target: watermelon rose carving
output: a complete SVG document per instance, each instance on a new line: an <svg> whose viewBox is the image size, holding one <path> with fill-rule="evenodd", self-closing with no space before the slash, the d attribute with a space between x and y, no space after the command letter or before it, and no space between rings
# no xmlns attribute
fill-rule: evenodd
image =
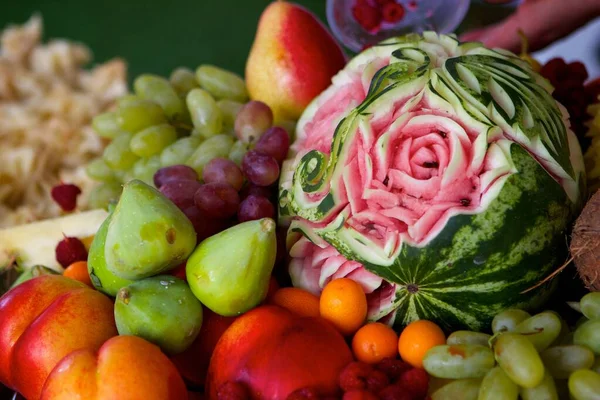
<svg viewBox="0 0 600 400"><path fill-rule="evenodd" d="M332 279L348 276L361 284L369 299L369 319L402 325L419 318L433 319L449 328L481 328L501 309L511 306L530 308L542 303L554 287L551 283L526 291L562 264L566 255L566 231L581 206L584 179L581 150L569 126L565 109L551 98L551 86L514 54L487 49L478 43L459 43L454 37L429 33L390 39L356 56L333 80L333 84L308 107L299 122L291 153L282 170L280 197L280 222L289 225L290 273L294 284L317 294Z"/></svg>

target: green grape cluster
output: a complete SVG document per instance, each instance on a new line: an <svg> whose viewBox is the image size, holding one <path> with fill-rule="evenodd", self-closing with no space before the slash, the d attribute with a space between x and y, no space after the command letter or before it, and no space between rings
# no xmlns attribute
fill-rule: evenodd
<svg viewBox="0 0 600 400"><path fill-rule="evenodd" d="M492 335L469 331L457 331L448 336L446 345L434 347L427 352L423 361L424 368L433 377L438 388L431 396L432 400L517 400L557 400L562 399L585 400L600 399L600 292L593 292L586 295L577 303L571 305L584 314L573 331L558 314L552 311L546 311L533 315L519 309L507 309L496 315L492 322Z"/></svg>
<svg viewBox="0 0 600 400"><path fill-rule="evenodd" d="M261 132L272 125L272 112L266 105L267 111L249 109L237 123L238 116L248 102L248 96L244 80L236 74L211 65L200 65L195 72L185 68L176 68L168 79L156 75L144 74L137 77L133 85L133 93L119 99L115 110L95 116L92 125L98 135L110 141L102 156L87 164L87 174L100 183L90 195L90 205L94 208L106 208L109 202L118 198L123 184L131 179L139 179L152 186L155 172L164 167L183 164L193 167L201 178L204 166L212 159L218 157L228 158L240 165L246 152L252 148L253 141L241 136L240 132L248 131L254 125L260 127Z"/></svg>

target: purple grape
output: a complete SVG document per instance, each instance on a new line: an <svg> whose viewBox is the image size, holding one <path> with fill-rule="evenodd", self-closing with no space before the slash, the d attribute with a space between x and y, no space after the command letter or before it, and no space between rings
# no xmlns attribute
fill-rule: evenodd
<svg viewBox="0 0 600 400"><path fill-rule="evenodd" d="M194 205L194 196L199 187L202 186L197 180L169 180L162 185L159 190L179 208L184 210Z"/></svg>
<svg viewBox="0 0 600 400"><path fill-rule="evenodd" d="M186 165L172 165L159 169L154 175L154 183L157 188L159 188L167 182L173 180L198 180L198 175L196 171L192 168Z"/></svg>
<svg viewBox="0 0 600 400"><path fill-rule="evenodd" d="M257 186L250 183L243 187L240 193L240 197L242 201L250 195L254 195L269 198L273 195L272 191L270 187Z"/></svg>
<svg viewBox="0 0 600 400"><path fill-rule="evenodd" d="M285 129L278 127L272 127L259 138L254 149L257 152L272 156L274 158L281 164L286 158L290 145L289 136Z"/></svg>
<svg viewBox="0 0 600 400"><path fill-rule="evenodd" d="M237 191L230 185L226 183L208 183L200 186L194 196L195 206L208 215L218 218L227 218L236 214L240 201Z"/></svg>
<svg viewBox="0 0 600 400"><path fill-rule="evenodd" d="M183 211L193 225L197 235L197 242L199 242L230 227L227 220L211 218L194 206L187 208Z"/></svg>
<svg viewBox="0 0 600 400"><path fill-rule="evenodd" d="M235 190L239 191L244 182L244 177L239 167L231 160L223 158L214 158L206 164L203 170L203 179L205 183L226 183L232 186Z"/></svg>
<svg viewBox="0 0 600 400"><path fill-rule="evenodd" d="M266 198L261 196L251 195L241 202L237 213L239 222L243 222L251 220L257 220L263 218L275 218L275 209L272 203Z"/></svg>
<svg viewBox="0 0 600 400"><path fill-rule="evenodd" d="M242 161L242 170L249 181L258 186L268 186L276 182L279 176L279 166L277 160L271 156L263 154L253 150L247 152Z"/></svg>
<svg viewBox="0 0 600 400"><path fill-rule="evenodd" d="M259 101L250 101L243 106L238 113L234 125L234 129L239 140L245 143L250 143L254 142L265 132L271 127L273 120L273 115L272 111L268 105Z"/></svg>

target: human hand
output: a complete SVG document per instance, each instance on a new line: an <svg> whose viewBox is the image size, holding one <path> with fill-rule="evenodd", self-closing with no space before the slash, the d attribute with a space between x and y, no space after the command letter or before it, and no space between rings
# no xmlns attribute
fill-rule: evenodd
<svg viewBox="0 0 600 400"><path fill-rule="evenodd" d="M468 32L460 36L461 41L480 41L490 48L499 47L515 52L519 52L522 43L517 31L522 30L529 42L529 51L536 51L569 34L596 17L600 15L600 0L525 0L512 15L497 24Z"/></svg>

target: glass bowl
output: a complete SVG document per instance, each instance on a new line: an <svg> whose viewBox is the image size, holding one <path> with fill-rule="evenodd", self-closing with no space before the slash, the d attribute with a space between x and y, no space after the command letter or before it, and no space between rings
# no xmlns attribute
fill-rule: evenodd
<svg viewBox="0 0 600 400"><path fill-rule="evenodd" d="M352 10L358 0L327 0L326 12L329 25L336 38L345 46L354 52L358 52L366 47L377 43L387 38L410 33L421 33L427 30L431 30L441 33L451 33L456 29L463 19L469 7L470 0L395 0L404 7L404 16L396 23L383 23L377 31L369 32L355 20Z"/></svg>

